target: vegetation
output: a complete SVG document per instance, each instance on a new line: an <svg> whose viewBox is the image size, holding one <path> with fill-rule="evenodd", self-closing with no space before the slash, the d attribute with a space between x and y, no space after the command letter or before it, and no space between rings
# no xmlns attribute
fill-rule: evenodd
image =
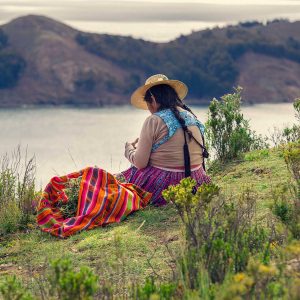
<svg viewBox="0 0 300 300"><path fill-rule="evenodd" d="M239 158L242 153L255 149L267 147L266 142L260 137L256 136L255 132L252 131L249 126L249 121L245 120L241 111L241 88L237 88L235 93L222 96L219 102L215 97L211 102L209 106L208 119L206 126L209 145L214 151L217 159L221 162L225 162L230 160Z"/></svg>
<svg viewBox="0 0 300 300"><path fill-rule="evenodd" d="M10 299L14 300L18 299L23 300L32 300L33 298L31 294L23 287L21 282L17 279L15 275L11 276L7 276L1 284L0 287L0 294L2 295L3 299Z"/></svg>
<svg viewBox="0 0 300 300"><path fill-rule="evenodd" d="M78 178L70 180L67 185L65 191L64 191L66 195L68 200L65 204L63 200L58 201L58 207L60 207L60 211L62 212L64 219L70 218L75 216L77 211L80 187L81 177Z"/></svg>
<svg viewBox="0 0 300 300"><path fill-rule="evenodd" d="M22 74L22 73L25 68L25 63L24 59L20 56L14 53L11 53L6 51L2 51L1 53L0 51L0 89L5 88L9 88L14 87L17 83Z"/></svg>
<svg viewBox="0 0 300 300"><path fill-rule="evenodd" d="M21 56L16 53L6 50L9 41L7 35L0 28L0 89L6 88L10 88L15 86L20 78L25 68L25 60Z"/></svg>
<svg viewBox="0 0 300 300"><path fill-rule="evenodd" d="M66 300L70 299L79 300L83 300L93 299L93 296L97 293L98 287L97 276L93 274L92 270L87 267L81 267L77 273L69 259L61 259L52 261L49 267L49 273L46 278L38 278L37 281L39 288L40 297L43 299L57 299ZM31 293L25 290L20 281L14 276L6 276L2 281L0 287L0 292L5 299L19 299L23 300L36 299L36 297Z"/></svg>
<svg viewBox="0 0 300 300"><path fill-rule="evenodd" d="M295 116L298 121L298 123L291 126L287 126L282 130L275 127L271 133L269 139L276 147L281 145L284 144L292 142L297 142L300 138L300 99L295 99L294 103L293 104L295 111Z"/></svg>
<svg viewBox="0 0 300 300"><path fill-rule="evenodd" d="M77 34L76 41L88 51L96 55L109 60L123 68L129 69L134 84L133 88L141 84L143 79L154 73L165 73L171 78L177 78L183 81L190 87L190 95L196 98L220 97L234 85L239 74L238 70L237 59L248 52L252 52L280 58L285 58L293 61L300 62L300 41L292 36L278 38L264 33L265 27L285 20L276 20L265 25L257 22L249 22L241 23L237 26L229 26L225 29L206 30L194 33L189 36L181 36L172 42L164 44L158 44L128 37L82 33ZM112 79L110 84L118 86L119 84L116 79ZM119 92L127 93L125 85Z"/></svg>
<svg viewBox="0 0 300 300"><path fill-rule="evenodd" d="M218 164L211 164L209 171L213 176L213 184L203 185L194 193L195 180L189 178L183 179L178 185L169 187L162 194L170 204L162 208L148 207L121 223L81 233L66 240L59 240L40 231L31 223L21 226L21 216L32 216L33 212L27 210L28 199L34 199L37 195L34 191L32 167L24 167L30 170L24 180L15 167L20 165L20 149L11 161L6 158L0 176L1 211L8 203L14 205L0 222L5 238L0 238L0 275L0 295L5 299L201 299L299 299L299 263L300 245L299 241L300 141L281 143L272 149L265 148L244 152L257 145L254 138L246 140L250 147L240 146L240 139L233 139L229 144L225 132L220 139L226 146L230 157ZM215 115L211 114L208 122L221 122L228 135L235 135L237 120L246 133L246 137L252 137L252 133L239 111L240 95L238 91L221 98L225 103L213 101ZM78 182L74 182L65 190L74 205L78 196ZM18 211L17 219L8 225L7 218ZM66 208L66 216L74 215L75 206ZM214 138L216 127L211 127L210 139ZM297 114L298 105L296 100L294 107ZM220 149L211 145L214 150Z"/></svg>
<svg viewBox="0 0 300 300"><path fill-rule="evenodd" d="M283 223L287 225L292 234L295 239L300 239L300 139L298 142L287 144L289 145L284 146L283 155L288 169L293 179L288 185L283 185L277 191L274 196L274 213L280 218ZM288 198L286 193L289 188L293 197Z"/></svg>
<svg viewBox="0 0 300 300"><path fill-rule="evenodd" d="M6 34L4 33L2 29L0 29L0 50L1 50L7 46L8 42L8 38Z"/></svg>
<svg viewBox="0 0 300 300"><path fill-rule="evenodd" d="M165 198L174 204L180 216L185 228L187 245L187 255L184 261L189 280L193 279L198 280L197 274L200 266L204 267L207 272L209 279L213 282L223 282L226 274L230 271L235 273L244 270L251 255L264 251L275 238L272 234L268 233L265 228L256 224L257 220L254 219L256 212L256 196L248 190L241 194L240 199L227 199L221 194L218 186L213 184L201 186L195 195L191 192L196 181L188 179L183 179L180 185L173 187L169 187L164 193ZM198 286L195 282L191 281L189 287L193 289ZM267 260L266 253L264 259Z"/></svg>
<svg viewBox="0 0 300 300"><path fill-rule="evenodd" d="M5 154L0 161L0 236L26 227L28 223L32 222L34 209L34 201L37 201L39 194L35 190L35 157L28 158L27 151L26 149L23 159L20 146L13 151L11 155Z"/></svg>

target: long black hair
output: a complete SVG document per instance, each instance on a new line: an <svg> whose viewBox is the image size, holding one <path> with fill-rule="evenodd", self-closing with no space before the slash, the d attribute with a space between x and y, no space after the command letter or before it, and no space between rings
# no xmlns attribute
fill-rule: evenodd
<svg viewBox="0 0 300 300"><path fill-rule="evenodd" d="M192 132L190 131L185 123L185 119L181 116L179 111L176 106L178 106L188 111L197 118L190 108L180 100L176 91L170 86L166 84L160 84L152 87L147 90L144 99L147 103L152 103L152 95L158 104L160 104L159 110L170 109L173 113L176 118L184 131L184 135L185 143L183 148L184 152L185 170L185 176L187 177L191 175L190 161L190 157L187 143L186 138L186 132L188 135L189 139L193 138L202 149L203 159L203 167L205 171L205 167L204 158L208 158L208 153L205 147L204 142L204 137L200 131L203 141L203 145L198 142L193 136Z"/></svg>

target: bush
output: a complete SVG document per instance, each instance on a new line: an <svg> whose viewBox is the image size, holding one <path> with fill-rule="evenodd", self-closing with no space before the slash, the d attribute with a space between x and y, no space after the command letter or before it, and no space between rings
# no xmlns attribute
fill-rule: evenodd
<svg viewBox="0 0 300 300"><path fill-rule="evenodd" d="M2 299L7 300L33 300L34 298L22 285L20 281L15 277L17 276L7 276L3 278L1 283L0 284L0 295L2 295Z"/></svg>
<svg viewBox="0 0 300 300"><path fill-rule="evenodd" d="M275 188L272 192L273 203L272 206L273 213L285 224L289 224L293 215L293 211L294 209L293 205L293 201L290 197L289 190L289 184L284 184L286 185L280 185Z"/></svg>
<svg viewBox="0 0 300 300"><path fill-rule="evenodd" d="M165 300L174 298L177 289L176 282L172 283L168 283L156 284L154 279L153 277L149 277L143 285L133 285L131 292L130 299L148 300L149 299L158 299Z"/></svg>
<svg viewBox="0 0 300 300"><path fill-rule="evenodd" d="M20 227L22 214L19 207L18 207L16 203L15 203L11 201L6 204L6 206L1 208L0 213L0 234L6 234L16 232Z"/></svg>
<svg viewBox="0 0 300 300"><path fill-rule="evenodd" d="M286 184L278 187L274 190L273 195L273 200L272 209L274 214L285 224L292 234L294 238L299 239L300 237L300 140L295 143L289 143L283 147L283 155L288 169L293 179L293 180Z"/></svg>
<svg viewBox="0 0 300 300"><path fill-rule="evenodd" d="M283 130L283 139L285 143L294 142L300 139L300 126L299 126L295 124L291 127L285 127Z"/></svg>
<svg viewBox="0 0 300 300"><path fill-rule="evenodd" d="M224 162L240 157L242 153L255 149L260 149L267 146L266 142L262 138L255 135L255 132L251 131L249 127L249 122L245 120L241 111L241 88L237 88L233 94L229 94L222 96L220 101L215 98L212 100L209 106L208 120L206 124L208 143L211 148L215 151L216 157L219 161Z"/></svg>
<svg viewBox="0 0 300 300"><path fill-rule="evenodd" d="M1 28L0 30L0 50L1 50L7 46L8 42L8 38L7 36Z"/></svg>
<svg viewBox="0 0 300 300"><path fill-rule="evenodd" d="M284 158L287 166L290 172L299 186L300 182L300 140L297 140L299 141L293 143L289 143L285 148L284 146Z"/></svg>
<svg viewBox="0 0 300 300"><path fill-rule="evenodd" d="M290 186L294 196L293 203L293 209L292 214L288 222L289 227L294 237L298 239L300 238L300 140L297 142L288 144L285 148L284 153L284 158L289 171L293 177L294 181Z"/></svg>
<svg viewBox="0 0 300 300"><path fill-rule="evenodd" d="M0 54L0 89L11 88L15 86L20 78L26 66L26 63L24 59L20 56L14 53L2 52Z"/></svg>
<svg viewBox="0 0 300 300"><path fill-rule="evenodd" d="M266 229L258 225L254 219L255 213L256 196L248 191L242 194L239 200L225 200L224 196L220 193L220 188L213 184L208 185L203 184L194 195L192 192L196 182L189 178L185 178L176 186L171 186L163 192L164 198L174 204L185 228L186 240L186 253L182 262L183 278L189 278L189 286L193 289L199 287L199 277L198 279L199 268L204 267L208 272L209 277L212 282L222 282L227 272L239 272L244 270L251 255L268 250L268 246L274 236L270 235Z"/></svg>
<svg viewBox="0 0 300 300"><path fill-rule="evenodd" d="M75 271L74 267L69 259L60 258L62 259L55 260L50 263L50 271L40 276L35 275L32 279L36 281L38 289L34 297L29 291L29 284L24 285L14 276L7 276L0 280L0 299L11 300L56 299L65 300L84 300L95 299L96 295L98 299L111 299L113 295L102 287L99 289L98 282L98 278L89 267L82 266L79 271ZM99 294L97 294L98 290L99 290Z"/></svg>
<svg viewBox="0 0 300 300"><path fill-rule="evenodd" d="M296 260L299 258L300 248L299 242L294 242L285 247L278 249L279 257L270 264L263 264L255 259L251 258L245 271L234 275L230 273L223 285L219 288L216 299L220 299L228 300L235 299L289 299L294 300L299 299L300 285L299 275L300 275L298 268L289 263Z"/></svg>
<svg viewBox="0 0 300 300"><path fill-rule="evenodd" d="M98 289L98 279L96 275L87 267L81 267L79 271L75 272L70 260L66 259L61 259L51 262L51 269L49 277L50 287L50 294L57 297L58 299L65 300L73 299L76 300L84 300L93 299L93 297L96 293Z"/></svg>
<svg viewBox="0 0 300 300"><path fill-rule="evenodd" d="M297 142L300 138L300 123L298 124L294 124L290 127L286 127L281 130L275 127L274 128L269 139L276 147L280 145L292 142ZM300 99L296 99L293 104L295 111L295 115L296 119L300 122Z"/></svg>
<svg viewBox="0 0 300 300"><path fill-rule="evenodd" d="M270 133L270 137L268 138L275 147L279 147L281 145L286 144L290 142L295 142L300 139L300 126L296 124L295 124L290 127L286 127L282 129L282 130L276 127L274 127L272 131Z"/></svg>
<svg viewBox="0 0 300 300"><path fill-rule="evenodd" d="M27 151L26 149L23 161L22 158L21 149L19 145L10 155L6 154L0 159L0 235L13 232L26 226L32 219L32 215L35 211L34 202L37 197L37 193L35 191L35 157L28 158Z"/></svg>
<svg viewBox="0 0 300 300"><path fill-rule="evenodd" d="M64 191L68 199L67 203L66 201L60 200L57 204L61 211L64 218L65 219L70 218L76 216L78 204L80 188L81 177L75 179L71 179L66 185L66 189Z"/></svg>
<svg viewBox="0 0 300 300"><path fill-rule="evenodd" d="M295 100L293 105L295 110L295 115L299 122L300 122L300 98L299 98Z"/></svg>

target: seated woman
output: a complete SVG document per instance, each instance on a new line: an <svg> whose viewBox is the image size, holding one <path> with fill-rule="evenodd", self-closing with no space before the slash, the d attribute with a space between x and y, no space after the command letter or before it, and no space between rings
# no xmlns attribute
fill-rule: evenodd
<svg viewBox="0 0 300 300"><path fill-rule="evenodd" d="M185 177L190 176L195 179L197 183L196 188L203 183L210 183L210 178L206 174L204 169L203 156L205 149L203 141L204 126L196 117L192 112L182 101L186 95L188 90L185 84L177 80L169 80L165 75L157 74L147 79L145 85L138 88L132 95L131 102L135 107L148 110L152 113L144 122L139 138L135 141L131 143L127 142L125 146L125 156L133 164L130 168L116 175L118 179L123 175L126 182L133 183L145 190L152 193L151 203L157 206L167 204L160 193L169 186L178 184L181 179ZM184 151L185 141L188 148Z"/></svg>
<svg viewBox="0 0 300 300"><path fill-rule="evenodd" d="M137 89L132 96L132 104L139 108L148 109L152 113L145 121L139 139L132 143L126 143L125 150L125 155L133 165L122 173L114 175L98 167L88 167L82 170L66 175L52 178L41 196L37 209L37 222L42 230L56 236L64 238L79 232L123 220L131 213L147 206L150 200L153 205L162 205L166 203L161 194L162 191L172 184L177 184L182 178L190 176L196 180L196 188L204 182L208 183L210 179L202 166L205 149L203 141L203 133L204 127L182 100L187 95L187 87L182 82L175 80L169 80L166 76L159 74L151 77L147 80L145 85ZM64 216L63 209L70 202L65 190L74 179L80 181L78 195L75 205L76 211L70 216ZM122 174L126 183L120 182Z"/></svg>

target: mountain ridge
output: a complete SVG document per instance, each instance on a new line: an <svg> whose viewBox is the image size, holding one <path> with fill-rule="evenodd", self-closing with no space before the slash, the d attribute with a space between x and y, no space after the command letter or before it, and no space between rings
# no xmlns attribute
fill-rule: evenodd
<svg viewBox="0 0 300 300"><path fill-rule="evenodd" d="M17 74L14 83L1 86L1 74L0 78L0 107L7 107L29 105L77 105L100 106L110 104L125 104L135 88L142 84L148 76L154 73L164 73L170 78L177 78L187 83L190 88L189 102L195 104L207 104L211 98L231 91L233 86L243 85L245 103L280 102L290 102L300 95L300 84L297 79L300 75L300 21L292 23L284 20L275 20L265 25L258 22L245 22L235 26L198 31L188 35L183 35L167 43L156 43L126 36L88 33L73 28L63 23L44 16L28 15L13 20L0 27L8 41L0 52L0 63L7 60L7 52L15 53L24 60L24 68ZM10 81L12 76L7 70L16 69L14 60L2 73L7 73Z"/></svg>

